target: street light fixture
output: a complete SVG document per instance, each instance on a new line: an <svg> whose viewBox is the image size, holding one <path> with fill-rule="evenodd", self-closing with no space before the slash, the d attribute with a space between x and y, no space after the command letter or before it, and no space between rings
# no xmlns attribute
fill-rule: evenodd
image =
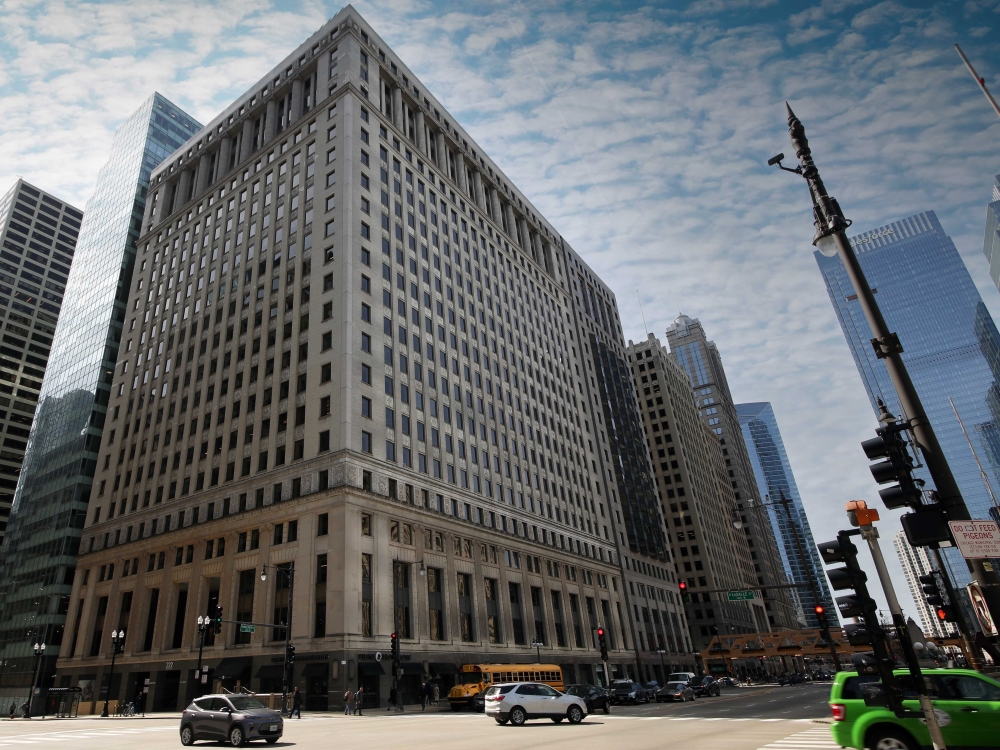
<svg viewBox="0 0 1000 750"><path fill-rule="evenodd" d="M111 636L112 650L112 657L110 674L103 709L101 716L106 719L109 715L109 699L113 683L115 664L115 659L117 654L124 651L125 635L125 630L118 631L112 630Z"/></svg>
<svg viewBox="0 0 1000 750"><path fill-rule="evenodd" d="M198 664L195 676L197 682L196 691L198 695L201 695L201 686L207 682L205 675L203 673L203 650L206 632L212 624L212 619L206 615L199 615L197 619L197 628L199 635L199 647Z"/></svg>
<svg viewBox="0 0 1000 750"><path fill-rule="evenodd" d="M537 640L534 640L531 644L531 646L536 648L536 663L540 663L540 647L546 644Z"/></svg>
<svg viewBox="0 0 1000 750"><path fill-rule="evenodd" d="M31 694L28 699L27 704L27 709L26 718L30 718L30 714L31 702L37 687L38 679L38 675L40 671L40 664L46 648L44 641L40 643L36 642L33 647L34 654L36 658L35 668L33 676Z"/></svg>

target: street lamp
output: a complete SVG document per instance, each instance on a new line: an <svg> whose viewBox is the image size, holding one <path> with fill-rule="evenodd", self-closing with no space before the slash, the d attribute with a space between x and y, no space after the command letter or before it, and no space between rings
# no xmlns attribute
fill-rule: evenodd
<svg viewBox="0 0 1000 750"><path fill-rule="evenodd" d="M661 671L664 676L664 682L666 682L666 677L667 673L665 669L664 660L664 654L667 652L663 649L657 649L656 653L658 653L660 657L661 665Z"/></svg>
<svg viewBox="0 0 1000 750"><path fill-rule="evenodd" d="M536 663L540 663L540 647L546 644L537 640L534 640L531 644L531 646L536 648Z"/></svg>
<svg viewBox="0 0 1000 750"><path fill-rule="evenodd" d="M38 679L38 675L40 671L40 664L47 645L43 642L40 643L36 642L33 647L33 649L36 660L33 676L31 694L28 699L27 704L27 713L25 718L30 718L30 714L31 702L37 687Z"/></svg>
<svg viewBox="0 0 1000 750"><path fill-rule="evenodd" d="M112 688L115 664L115 658L118 653L124 651L125 637L125 630L117 631L113 630L111 635L112 651L112 657L110 674L105 699L103 710L101 716L106 719L109 715L109 698Z"/></svg>
<svg viewBox="0 0 1000 750"><path fill-rule="evenodd" d="M283 573L287 576L288 592L287 620L284 624L285 638L285 644L283 674L282 714L287 707L287 699L289 683L289 675L291 646L290 641L291 633L294 572L294 561L289 563L287 567L275 566L264 564L261 569L260 580L264 583L267 579L267 571L269 567L277 573Z"/></svg>
<svg viewBox="0 0 1000 750"><path fill-rule="evenodd" d="M197 627L199 635L199 647L198 664L195 677L197 682L196 690L198 695L201 695L201 686L206 681L203 675L203 650L205 639L205 635L212 622L210 617L206 615L205 616L199 615L197 619Z"/></svg>

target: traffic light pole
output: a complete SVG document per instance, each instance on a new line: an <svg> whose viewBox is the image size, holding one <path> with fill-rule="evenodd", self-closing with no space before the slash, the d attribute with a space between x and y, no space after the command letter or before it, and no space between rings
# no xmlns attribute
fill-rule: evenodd
<svg viewBox="0 0 1000 750"><path fill-rule="evenodd" d="M780 168L800 174L809 185L817 234L814 241L821 253L839 255L873 335L872 343L877 357L883 360L896 392L899 402L924 459L949 520L969 520L971 516L902 358L903 349L897 335L889 329L845 231L850 226L836 200L829 196L812 157L803 125L786 103L789 131L799 165L797 169ZM1000 578L995 571L986 569L982 560L966 560L972 577L980 586L994 620L1000 621ZM770 160L780 166L780 157Z"/></svg>
<svg viewBox="0 0 1000 750"><path fill-rule="evenodd" d="M946 750L944 739L917 659L903 613L897 598L879 545L877 528L871 524L860 526L861 537L867 541L891 613L896 633L918 695L920 706L935 750Z"/></svg>

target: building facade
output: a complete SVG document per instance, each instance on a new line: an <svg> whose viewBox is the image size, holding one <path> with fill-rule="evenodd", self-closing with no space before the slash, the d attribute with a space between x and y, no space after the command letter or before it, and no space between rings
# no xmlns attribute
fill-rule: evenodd
<svg viewBox="0 0 1000 750"><path fill-rule="evenodd" d="M919 576L932 573L935 568L931 565L929 557L925 549L921 547L912 547L901 529L893 536L893 544L901 565L910 593L918 612L923 632L927 637L942 638L958 637L959 633L956 624L949 622L941 622L936 616L935 610L926 601L926 596L919 581Z"/></svg>
<svg viewBox="0 0 1000 750"><path fill-rule="evenodd" d="M727 479L734 494L742 531L752 552L753 565L758 585L783 586L789 584L780 560L777 544L767 514L768 509L760 495L718 348L708 337L700 321L681 314L666 331L671 354L689 377L699 417L720 442ZM798 615L801 610L795 590L787 588L772 588L766 592L768 598L765 602L769 626L774 629L797 629L802 626Z"/></svg>
<svg viewBox="0 0 1000 750"><path fill-rule="evenodd" d="M825 574L783 442L772 407L768 402L736 404L736 410L760 495L765 498L767 515L774 536L777 541L780 558L787 580L794 582L814 581L816 592L809 588L795 589L802 611L801 617L809 628L819 628L815 607L820 604L828 614L836 612Z"/></svg>
<svg viewBox="0 0 1000 750"><path fill-rule="evenodd" d="M651 604L668 613L676 584L655 517L620 494L636 467L612 470L607 416L601 407L590 344L574 308L570 248L351 7L346 7L162 164L151 177L118 357L70 611L71 626L58 680L118 698L151 681L151 708L174 708L192 696L200 642L195 619L218 603L227 621L220 635L206 637L203 652L211 686L282 690L285 634L298 651L292 674L311 707L327 707L351 685L383 700L393 679L377 657L399 633L403 658L399 684L406 700L425 677L448 686L461 662L534 662L538 641L543 661L563 664L567 679L602 682L615 675L648 675L692 659L680 636L664 656L648 648L651 629L635 633L631 591L642 581ZM108 687L110 625L128 633L116 681ZM600 625L609 630L610 676L600 659L593 632Z"/></svg>
<svg viewBox="0 0 1000 750"><path fill-rule="evenodd" d="M0 301L4 332L0 352L0 426L4 434L0 453L0 543L2 547L24 454L42 383L74 253L82 215L78 209L19 179L0 200Z"/></svg>
<svg viewBox="0 0 1000 750"><path fill-rule="evenodd" d="M17 488L7 538L0 554L0 655L11 664L4 672L0 695L25 698L38 674L44 682L50 679L61 648L76 566L76 556L91 494L91 485L97 462L130 289L138 237L151 170L197 128L197 123L156 93L117 130L108 162L102 169L84 215L59 320L24 459L22 478ZM47 645L42 665L36 664L31 644L41 641Z"/></svg>
<svg viewBox="0 0 1000 750"><path fill-rule="evenodd" d="M995 493L1000 486L1000 335L951 238L945 233L933 211L926 211L849 238L890 330L898 334L906 365L972 518L988 519L993 505L976 461L977 456ZM835 310L876 416L879 411L875 402L880 397L895 416L905 419L888 373L870 345L870 331L840 258L829 258L814 253ZM952 549L944 560L959 587L969 582L967 566ZM924 467L913 472L925 480L927 490L934 486Z"/></svg>
<svg viewBox="0 0 1000 750"><path fill-rule="evenodd" d="M632 379L638 394L647 449L651 458L658 495L669 530L669 542L679 576L688 583L687 614L693 641L698 650L709 647L717 634L726 635L770 631L765 601L758 596L751 601L729 602L726 591L752 590L758 583L751 550L746 536L735 528L739 513L718 439L700 419L688 376L652 333L644 343L629 342L627 353Z"/></svg>

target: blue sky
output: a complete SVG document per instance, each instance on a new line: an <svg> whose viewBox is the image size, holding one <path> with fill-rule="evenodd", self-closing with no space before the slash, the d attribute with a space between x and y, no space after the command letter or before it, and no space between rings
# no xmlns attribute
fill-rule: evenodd
<svg viewBox="0 0 1000 750"><path fill-rule="evenodd" d="M736 400L772 402L816 537L844 525L843 502L877 498L859 442L872 434L874 419L811 253L811 213L804 181L766 168L767 158L790 150L782 102L789 100L804 123L827 184L859 231L931 208L954 239L995 318L1000 312L1000 293L991 285L982 251L985 209L994 175L1000 171L1000 123L952 48L958 41L996 93L1000 93L1000 0L957 2L706 0L649 4L629 2L437 2L402 0L354 5L538 208L616 292L628 340L646 336L637 304L641 298L649 330L659 336L679 310L701 319L722 353ZM0 0L0 191L19 175L83 208L117 126L155 89L205 123L342 7L324 2L149 0L139 3ZM897 523L884 522L885 553L894 560L889 539Z"/></svg>

